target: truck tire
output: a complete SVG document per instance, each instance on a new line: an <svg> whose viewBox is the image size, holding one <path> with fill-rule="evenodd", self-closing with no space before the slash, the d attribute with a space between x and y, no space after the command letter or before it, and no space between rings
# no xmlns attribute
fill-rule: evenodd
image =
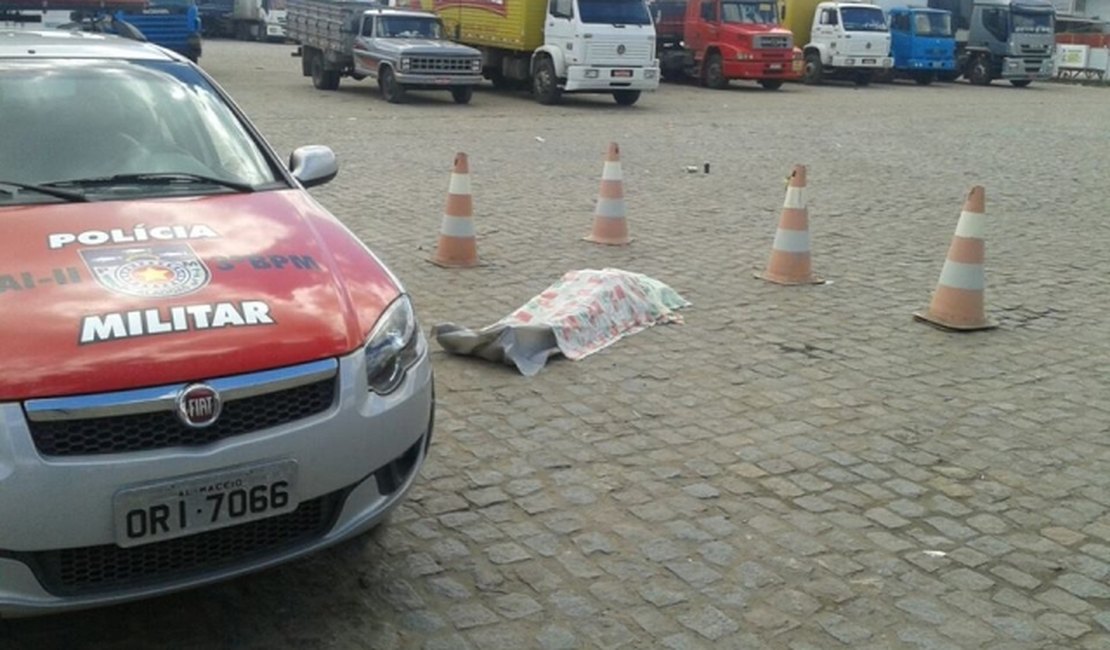
<svg viewBox="0 0 1110 650"><path fill-rule="evenodd" d="M464 105L470 103L473 95L473 87L469 86L460 87L451 89L452 100L457 104Z"/></svg>
<svg viewBox="0 0 1110 650"><path fill-rule="evenodd" d="M405 98L405 89L397 80L393 70L390 66L386 65L381 68L378 78L379 82L379 86L383 97L387 102L395 104L403 103Z"/></svg>
<svg viewBox="0 0 1110 650"><path fill-rule="evenodd" d="M637 102L641 95L641 91L635 90L619 90L613 92L613 96L617 104L621 106L632 106Z"/></svg>
<svg viewBox="0 0 1110 650"><path fill-rule="evenodd" d="M719 54L712 54L706 60L703 67L702 82L704 86L714 89L723 89L727 87L729 83L724 74L723 67L723 60Z"/></svg>
<svg viewBox="0 0 1110 650"><path fill-rule="evenodd" d="M544 57L537 62L533 77L532 90L538 102L545 105L553 105L559 103L562 93L558 86L558 81L554 65L550 58Z"/></svg>
<svg viewBox="0 0 1110 650"><path fill-rule="evenodd" d="M762 80L758 82L763 89L770 90L777 90L782 87L784 82L781 80Z"/></svg>
<svg viewBox="0 0 1110 650"><path fill-rule="evenodd" d="M1028 86L1032 83L1032 80L1027 80L1029 79L1023 80L1013 79L1009 82L1015 87L1020 88L1024 88Z"/></svg>
<svg viewBox="0 0 1110 650"><path fill-rule="evenodd" d="M314 87L319 90L333 91L338 89L339 85L340 77L339 71L326 69L323 53L316 53L313 57L310 67Z"/></svg>
<svg viewBox="0 0 1110 650"><path fill-rule="evenodd" d="M990 84L992 80L988 62L984 56L978 56L971 61L967 72L967 78L971 84L985 86Z"/></svg>
<svg viewBox="0 0 1110 650"><path fill-rule="evenodd" d="M929 85L935 80L935 74L931 72L919 71L914 74L913 79L916 84L924 86Z"/></svg>
<svg viewBox="0 0 1110 650"><path fill-rule="evenodd" d="M815 85L821 83L823 74L823 66L818 52L814 51L805 53L803 73L803 82L806 84Z"/></svg>

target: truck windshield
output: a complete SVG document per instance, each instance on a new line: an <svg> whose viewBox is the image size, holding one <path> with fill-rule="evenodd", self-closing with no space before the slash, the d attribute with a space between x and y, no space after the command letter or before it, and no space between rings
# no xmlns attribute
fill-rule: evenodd
<svg viewBox="0 0 1110 650"><path fill-rule="evenodd" d="M442 31L440 22L433 18L392 16L380 18L378 22L378 36L386 38L401 38L442 39Z"/></svg>
<svg viewBox="0 0 1110 650"><path fill-rule="evenodd" d="M1038 33L1051 34L1054 30L1051 13L1024 13L1013 11L1012 16L1014 33Z"/></svg>
<svg viewBox="0 0 1110 650"><path fill-rule="evenodd" d="M578 4L582 22L589 24L639 25L651 25L651 18L643 0L579 0Z"/></svg>
<svg viewBox="0 0 1110 650"><path fill-rule="evenodd" d="M778 23L774 4L769 2L748 2L726 1L721 4L722 21L726 23L759 24L773 25Z"/></svg>
<svg viewBox="0 0 1110 650"><path fill-rule="evenodd" d="M845 31L864 31L887 32L887 27L883 11L877 7L842 7L840 11L842 24Z"/></svg>
<svg viewBox="0 0 1110 650"><path fill-rule="evenodd" d="M947 14L933 13L917 13L914 17L914 25L915 33L920 36L949 37L953 35L951 27L951 15Z"/></svg>

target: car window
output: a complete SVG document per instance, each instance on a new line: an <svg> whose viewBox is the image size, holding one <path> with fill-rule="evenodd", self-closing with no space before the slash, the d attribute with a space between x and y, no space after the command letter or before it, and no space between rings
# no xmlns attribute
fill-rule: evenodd
<svg viewBox="0 0 1110 650"><path fill-rule="evenodd" d="M212 86L194 68L178 62L140 62L93 60L0 60L0 112L4 126L4 137L0 143L0 180L37 185L131 174L191 174L254 186L268 185L282 180L242 123Z"/></svg>

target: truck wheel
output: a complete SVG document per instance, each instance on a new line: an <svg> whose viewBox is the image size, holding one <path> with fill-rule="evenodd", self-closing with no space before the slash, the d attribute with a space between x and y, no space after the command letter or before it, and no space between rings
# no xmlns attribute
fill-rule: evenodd
<svg viewBox="0 0 1110 650"><path fill-rule="evenodd" d="M1013 79L1009 82L1015 87L1020 88L1024 88L1030 85L1032 81L1030 80L1021 80Z"/></svg>
<svg viewBox="0 0 1110 650"><path fill-rule="evenodd" d="M379 86L383 97L387 102L395 104L404 102L405 97L405 89L397 80L393 70L388 66L383 66L379 74Z"/></svg>
<svg viewBox="0 0 1110 650"><path fill-rule="evenodd" d="M784 82L781 80L762 80L758 82L764 89L769 90L777 90L782 87Z"/></svg>
<svg viewBox="0 0 1110 650"><path fill-rule="evenodd" d="M916 72L913 78L916 84L925 86L926 85L930 85L934 81L935 77L934 73L930 72Z"/></svg>
<svg viewBox="0 0 1110 650"><path fill-rule="evenodd" d="M972 61L967 72L967 76L971 84L984 86L988 85L992 82L990 71L985 57L979 56Z"/></svg>
<svg viewBox="0 0 1110 650"><path fill-rule="evenodd" d="M860 71L855 74L854 78L854 82L856 86L862 87L867 86L871 83L872 77L872 73L869 71Z"/></svg>
<svg viewBox="0 0 1110 650"><path fill-rule="evenodd" d="M328 70L325 66L323 54L321 53L313 56L311 67L311 75L315 89L333 91L338 89L340 76L338 71L334 70Z"/></svg>
<svg viewBox="0 0 1110 650"><path fill-rule="evenodd" d="M623 106L630 106L635 104L640 97L642 91L634 90L620 90L613 92L613 96L617 104Z"/></svg>
<svg viewBox="0 0 1110 650"><path fill-rule="evenodd" d="M815 51L806 53L804 61L803 78L803 82L811 85L821 83L822 77L823 69L819 53Z"/></svg>
<svg viewBox="0 0 1110 650"><path fill-rule="evenodd" d="M562 92L558 87L556 73L553 62L548 58L543 58L537 63L533 78L533 92L540 104L549 105L557 104L560 100Z"/></svg>
<svg viewBox="0 0 1110 650"><path fill-rule="evenodd" d="M451 89L451 93L453 100L456 104L467 104L471 101L473 94L473 88L469 86L465 86L463 87L455 88Z"/></svg>
<svg viewBox="0 0 1110 650"><path fill-rule="evenodd" d="M725 89L728 85L728 79L726 79L723 70L723 62L720 54L713 54L706 60L703 73L703 84L708 87L714 89Z"/></svg>

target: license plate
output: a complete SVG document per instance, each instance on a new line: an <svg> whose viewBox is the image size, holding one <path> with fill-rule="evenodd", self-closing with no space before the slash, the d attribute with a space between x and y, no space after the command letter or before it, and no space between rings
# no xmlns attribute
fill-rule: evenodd
<svg viewBox="0 0 1110 650"><path fill-rule="evenodd" d="M864 58L866 59L862 59L862 63L865 64L875 64L877 60L872 58L870 59Z"/></svg>
<svg viewBox="0 0 1110 650"><path fill-rule="evenodd" d="M626 78L632 78L633 74L632 70L611 70L611 77Z"/></svg>
<svg viewBox="0 0 1110 650"><path fill-rule="evenodd" d="M781 70L782 68L782 64L774 63L776 64L769 64L768 67L769 70Z"/></svg>
<svg viewBox="0 0 1110 650"><path fill-rule="evenodd" d="M115 537L117 545L124 548L176 538L265 518L295 510L298 504L296 496L297 463L291 459L267 464L248 466L197 476L193 476L121 490L113 498Z"/></svg>

